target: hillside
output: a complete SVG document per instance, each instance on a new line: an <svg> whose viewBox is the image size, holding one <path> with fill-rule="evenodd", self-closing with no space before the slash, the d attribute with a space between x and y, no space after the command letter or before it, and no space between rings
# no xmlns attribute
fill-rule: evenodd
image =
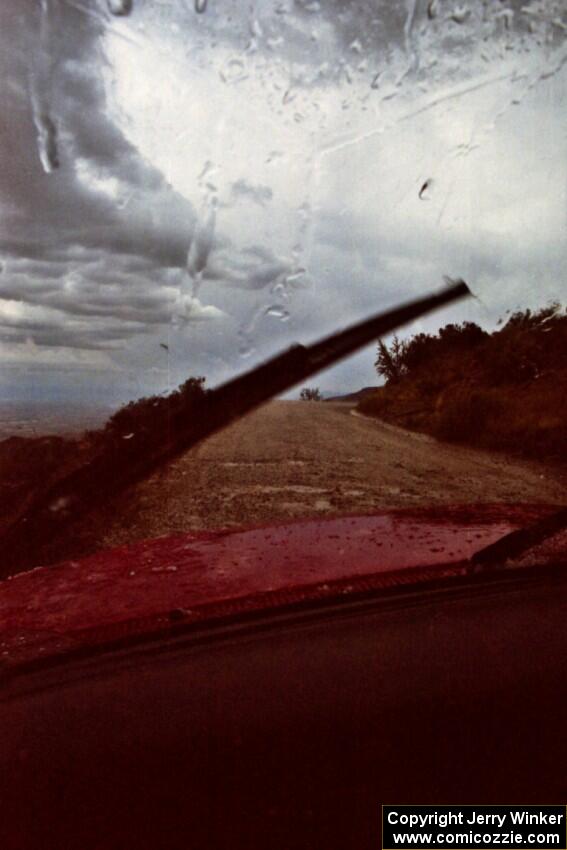
<svg viewBox="0 0 567 850"><path fill-rule="evenodd" d="M437 335L420 334L402 343L396 337L390 347L379 343L376 367L387 383L359 402L358 409L362 412L401 426L430 434L441 440L506 451L538 459L564 461L567 456L567 315L555 304L536 312L526 311L513 314L503 326L491 334L472 323L445 326Z"/></svg>
<svg viewBox="0 0 567 850"><path fill-rule="evenodd" d="M96 501L98 491L111 480L118 481L128 475L132 469L146 458L158 453L179 432L186 428L199 403L207 396L203 378L191 378L168 396L155 396L128 403L114 413L102 427L85 431L72 437L53 435L30 437L11 436L0 443L0 535L22 516L34 502L64 478L82 469L90 471L87 497Z"/></svg>
<svg viewBox="0 0 567 850"><path fill-rule="evenodd" d="M325 397L324 401L329 402L359 402L376 391L377 387L373 386L371 387L364 387L357 391L348 394Z"/></svg>

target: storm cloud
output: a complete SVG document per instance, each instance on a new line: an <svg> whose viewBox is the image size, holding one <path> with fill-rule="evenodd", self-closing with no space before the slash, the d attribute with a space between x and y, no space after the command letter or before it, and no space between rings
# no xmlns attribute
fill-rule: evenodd
<svg viewBox="0 0 567 850"><path fill-rule="evenodd" d="M103 0L23 0L0 7L2 89L0 139L0 357L7 368L63 370L107 369L110 382L135 374L140 391L161 388L192 373L206 373L213 384L245 366L237 353L244 335L256 361L297 340L308 340L439 285L444 274L467 279L479 299L406 330L435 329L443 320L468 318L490 328L506 310L565 300L566 147L567 29L561 2L538 0L467 6L468 15L456 14L463 4L443 3L432 18L425 3L261 2L253 10L235 0L208 4L205 13L195 15L194 4L133 2L117 16ZM368 353L322 379L322 386L339 389L373 380L372 357ZM167 364L159 347L165 338L171 354Z"/></svg>

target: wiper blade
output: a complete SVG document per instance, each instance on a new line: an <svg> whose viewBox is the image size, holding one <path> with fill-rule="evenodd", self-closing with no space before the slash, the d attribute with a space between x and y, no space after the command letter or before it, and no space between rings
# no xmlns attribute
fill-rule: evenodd
<svg viewBox="0 0 567 850"><path fill-rule="evenodd" d="M205 436L226 425L268 400L300 383L358 350L371 342L436 309L471 295L470 289L462 280L440 292L411 302L403 306L375 316L329 336L310 346L296 345L244 374L229 381L211 393L219 403L217 424L210 423L211 430L207 429Z"/></svg>
<svg viewBox="0 0 567 850"><path fill-rule="evenodd" d="M191 401L175 410L175 421L168 420L139 446L135 440L110 442L89 461L39 495L28 508L0 537L0 550L2 554L2 574L48 562L51 557L45 555L46 546L59 538L69 525L95 507L104 504L128 487L142 480L177 456L265 402L351 354L371 342L426 314L470 295L470 290L464 281L458 281L438 292L377 315L331 335L310 346L296 345L249 371L208 392L198 403Z"/></svg>

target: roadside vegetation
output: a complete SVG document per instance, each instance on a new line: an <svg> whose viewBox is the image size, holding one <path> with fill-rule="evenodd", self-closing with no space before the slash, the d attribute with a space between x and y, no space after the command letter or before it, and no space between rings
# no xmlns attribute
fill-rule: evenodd
<svg viewBox="0 0 567 850"><path fill-rule="evenodd" d="M527 310L514 313L492 334L473 323L449 324L434 335L422 333L402 342L395 336L390 346L379 341L375 366L385 385L361 400L358 406L360 412L412 429L428 433L442 440L507 451L533 458L565 460L567 456L567 313L556 303L535 312Z"/></svg>
<svg viewBox="0 0 567 850"><path fill-rule="evenodd" d="M91 438L101 443L118 440L126 440L135 437L138 443L153 443L163 440L164 428L177 430L185 425L184 414L191 410L197 401L201 401L206 394L204 377L191 377L176 390L168 394L146 397L128 403L111 416L101 431L91 432Z"/></svg>
<svg viewBox="0 0 567 850"><path fill-rule="evenodd" d="M316 388L303 388L300 393L300 399L303 401L321 401L322 397L319 388L315 387Z"/></svg>
<svg viewBox="0 0 567 850"><path fill-rule="evenodd" d="M567 313L556 304L537 311L516 312L492 334L471 323L446 325L437 335L419 334L404 342L395 337L389 345L379 342L375 368L386 384L354 395L360 411L398 425L431 434L441 440L506 451L528 457L564 463L567 454ZM170 395L144 398L121 407L99 430L88 431L75 440L61 437L12 437L0 442L0 532L21 515L35 498L58 480L102 455L105 459L104 475L119 476L150 455L157 453L189 423L207 415L205 378L193 376ZM308 401L321 399L318 387L305 387L300 397Z"/></svg>
<svg viewBox="0 0 567 850"><path fill-rule="evenodd" d="M207 394L204 377L191 377L176 390L166 395L151 396L128 403L116 411L101 429L87 431L78 439L55 436L35 437L10 437L0 442L0 502L3 506L0 512L0 532L14 521L24 512L35 497L47 490L57 481L98 457L106 457L107 463L101 466L100 475L119 477L143 458L158 452L184 428ZM97 481L93 479L92 486L96 489Z"/></svg>

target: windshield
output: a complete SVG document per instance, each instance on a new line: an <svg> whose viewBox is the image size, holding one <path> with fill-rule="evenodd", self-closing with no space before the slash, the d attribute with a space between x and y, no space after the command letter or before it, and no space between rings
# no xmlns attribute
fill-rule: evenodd
<svg viewBox="0 0 567 850"><path fill-rule="evenodd" d="M0 8L3 114L0 167L0 357L0 472L3 497L2 533L23 521L47 491L46 515L65 518L74 506L58 483L103 456L104 478L88 473L88 515L68 534L28 556L27 567L83 555L99 549L162 535L385 510L474 503L562 504L567 436L566 198L567 172L567 17L562 0L352 2L189 0L24 0ZM464 279L474 295L402 323L328 369L274 389L277 399L190 450L167 453L187 424L212 418L207 393L296 343L307 345L368 317L453 286ZM126 473L150 456L160 459L132 482ZM113 472L117 493L106 491Z"/></svg>

